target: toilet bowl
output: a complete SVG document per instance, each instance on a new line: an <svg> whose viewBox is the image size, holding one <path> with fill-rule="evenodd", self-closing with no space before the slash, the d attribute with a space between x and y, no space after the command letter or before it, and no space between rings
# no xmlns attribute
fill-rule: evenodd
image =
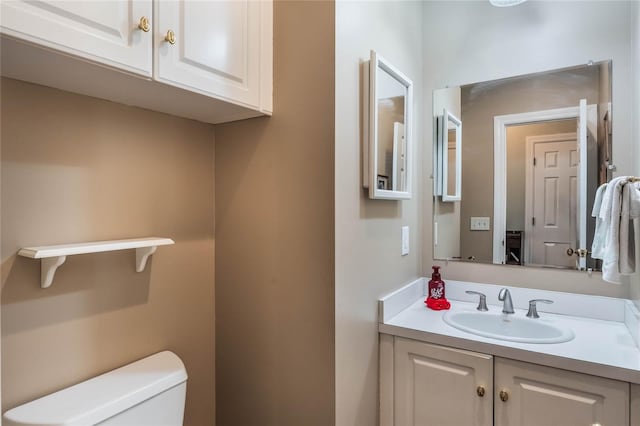
<svg viewBox="0 0 640 426"><path fill-rule="evenodd" d="M95 425L114 426L181 426L183 422L187 375L184 364L173 352L164 351L135 362L9 410L3 416L3 425L8 426L60 426L64 425L83 426Z"/></svg>

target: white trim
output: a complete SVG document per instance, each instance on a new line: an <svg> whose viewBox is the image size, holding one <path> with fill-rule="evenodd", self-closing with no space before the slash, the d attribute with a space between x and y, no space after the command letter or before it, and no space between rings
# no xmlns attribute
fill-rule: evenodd
<svg viewBox="0 0 640 426"><path fill-rule="evenodd" d="M442 155L442 173L441 177L442 185L442 202L452 202L461 200L462 151L461 147L462 139L462 122L445 107L443 110L443 119L441 124L440 139L440 143ZM448 134L448 124L450 120L456 126L456 139L455 143L456 153L455 163L456 167L456 182L454 194L448 195L448 151L449 147Z"/></svg>
<svg viewBox="0 0 640 426"><path fill-rule="evenodd" d="M572 140L576 140L577 145L577 135L575 131L568 133L561 133L536 136L527 136L525 139L526 148L525 153L525 205L524 254L524 266L531 265L531 238L532 228L533 206L532 202L533 198L533 178L534 171L533 167L534 151L534 144L538 143L567 141Z"/></svg>
<svg viewBox="0 0 640 426"><path fill-rule="evenodd" d="M433 184L433 195L437 196L441 195L441 178L440 180L441 168L440 143L439 141L440 123L442 119L439 115L434 116L433 136L432 140L436 142L433 145L433 169L431 177ZM434 98L434 109L436 108L435 103L435 95Z"/></svg>
<svg viewBox="0 0 640 426"><path fill-rule="evenodd" d="M405 127L403 123L398 122L394 122L393 153L392 159L393 165L392 172L394 172L393 181L392 180L393 185L392 190L397 191L398 187L403 188L405 187L407 172L407 157L406 152L407 152L405 132ZM398 161L399 157L403 162L398 166Z"/></svg>
<svg viewBox="0 0 640 426"><path fill-rule="evenodd" d="M576 225L577 249L587 249L587 181L588 161L587 157L588 151L588 127L587 104L586 99L580 99L579 104L578 133L577 145L579 157L577 192L578 192L577 219ZM581 257L578 257L577 265L579 270L586 270L586 257Z"/></svg>
<svg viewBox="0 0 640 426"><path fill-rule="evenodd" d="M363 133L361 142L362 148L361 170L362 174L362 182L363 188L368 189L370 180L369 175L370 172L369 167L370 143L371 119L372 115L371 111L370 90L371 84L370 80L371 68L371 60L369 63L362 66L363 80L363 101L362 124Z"/></svg>
<svg viewBox="0 0 640 426"><path fill-rule="evenodd" d="M379 333L379 378L379 426L394 426L394 345L395 337L389 334Z"/></svg>
<svg viewBox="0 0 640 426"><path fill-rule="evenodd" d="M493 229L493 264L505 264L505 259L504 241L506 232L506 126L575 118L579 116L579 107L569 107L556 109L497 116L494 117L494 210L493 214L494 218Z"/></svg>

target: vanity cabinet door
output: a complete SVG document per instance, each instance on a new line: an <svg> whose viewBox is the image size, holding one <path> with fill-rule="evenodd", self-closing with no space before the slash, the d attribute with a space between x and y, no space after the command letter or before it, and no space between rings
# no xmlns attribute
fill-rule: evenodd
<svg viewBox="0 0 640 426"><path fill-rule="evenodd" d="M571 426L587 426L596 425L609 426L629 425L629 383L546 367L500 358L495 358L495 426L550 426L554 425Z"/></svg>
<svg viewBox="0 0 640 426"><path fill-rule="evenodd" d="M154 66L154 78L161 82L263 111L270 111L272 52L272 1L235 0L213 1L175 0L157 0L155 10L157 27L156 54Z"/></svg>
<svg viewBox="0 0 640 426"><path fill-rule="evenodd" d="M433 345L396 337L394 348L394 367L395 371L394 384L395 397L394 402L394 422L396 426L426 426L430 425L447 426L473 425L478 426L492 426L493 412L493 363L492 356Z"/></svg>
<svg viewBox="0 0 640 426"><path fill-rule="evenodd" d="M1 28L3 34L15 38L63 52L78 57L151 78L152 66L152 0L91 1L51 0L39 1L7 0L1 2ZM144 27L146 32L138 27Z"/></svg>

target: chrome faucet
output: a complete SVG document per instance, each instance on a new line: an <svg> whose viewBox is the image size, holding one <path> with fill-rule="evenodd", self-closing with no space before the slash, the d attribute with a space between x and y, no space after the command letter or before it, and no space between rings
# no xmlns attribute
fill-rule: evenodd
<svg viewBox="0 0 640 426"><path fill-rule="evenodd" d="M500 290L498 297L499 301L503 301L504 303L502 312L505 314L514 314L515 312L513 308L513 305L510 293L508 289L504 288Z"/></svg>

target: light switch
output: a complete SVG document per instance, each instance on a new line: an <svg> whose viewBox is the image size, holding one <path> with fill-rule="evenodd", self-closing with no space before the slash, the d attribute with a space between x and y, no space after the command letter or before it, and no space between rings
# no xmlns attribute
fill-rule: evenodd
<svg viewBox="0 0 640 426"><path fill-rule="evenodd" d="M401 246L402 246L401 250L401 254L402 256L410 254L409 253L409 226L403 226L402 229L402 242Z"/></svg>
<svg viewBox="0 0 640 426"><path fill-rule="evenodd" d="M490 230L490 218L488 217L471 217L470 220L470 230L474 231L475 230L482 230L486 231Z"/></svg>

